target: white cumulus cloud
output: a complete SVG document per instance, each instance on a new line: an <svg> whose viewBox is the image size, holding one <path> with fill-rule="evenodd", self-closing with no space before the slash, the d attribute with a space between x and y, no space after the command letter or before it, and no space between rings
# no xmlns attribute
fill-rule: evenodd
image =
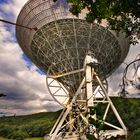
<svg viewBox="0 0 140 140"><path fill-rule="evenodd" d="M51 105L52 103L51 110L53 105L55 109L56 108L52 98L50 94L48 92L46 86L46 79L45 75L42 75L37 72L37 68L35 65L31 65L30 70L27 66L27 62L23 59L23 53L16 41L13 31L15 30L13 27L2 23L0 23L0 92L4 92L7 96L0 99L0 112L6 113L21 114L26 114L50 110L50 107L45 106L45 102L47 101L47 105L50 101ZM0 18L7 19L8 19L7 15L12 15L12 17L8 18L14 21L15 21L20 10L23 5L26 1L15 0L5 3L1 3L0 6L1 11L0 12Z"/></svg>

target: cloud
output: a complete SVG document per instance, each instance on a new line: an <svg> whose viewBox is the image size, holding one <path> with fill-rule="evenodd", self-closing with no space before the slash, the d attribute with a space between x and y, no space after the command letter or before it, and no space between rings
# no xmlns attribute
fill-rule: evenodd
<svg viewBox="0 0 140 140"><path fill-rule="evenodd" d="M140 43L138 43L138 44L134 46L132 45L131 44L129 52L125 60L124 59L124 64L123 62L117 70L116 68L116 71L108 78L109 86L109 94L112 95L116 95L114 96L118 95L118 93L120 90L119 84L120 85L122 81L120 80L122 80L123 72L126 66L126 64L128 64L134 60L135 60L136 57L139 53L140 55ZM131 94L129 95L134 97L135 93L137 96L138 91L139 93L140 91L129 85L129 88L128 86L127 91ZM133 79L134 72L132 67L130 67L130 69L128 71L127 78L129 79Z"/></svg>
<svg viewBox="0 0 140 140"><path fill-rule="evenodd" d="M46 87L46 77L37 72L38 70L36 66L32 64L29 69L27 60L26 62L23 56L23 53L19 46L15 40L15 34L10 30L14 31L12 26L8 26L2 23L0 23L0 92L4 92L7 96L8 97L1 98L0 101L0 112L8 112L16 114L28 114L37 112L50 110L50 106L45 106L45 102L48 101L47 104L50 102L54 106L57 104L53 102L53 100ZM7 16L9 12L11 12L10 14L14 16L10 18L15 20L22 6L25 1L13 0L15 1L9 1L6 3L1 3L0 6L0 17L3 18L9 18Z"/></svg>
<svg viewBox="0 0 140 140"><path fill-rule="evenodd" d="M23 109L25 111L20 104L20 102L22 103L24 102L25 104L28 103L29 108L26 108L28 111L33 109L36 110L35 105L37 108L36 104L31 104L29 107L29 103L31 103L40 100L45 97L47 101L48 100L52 100L52 99L47 90L45 84L46 80L44 75L41 75L36 71L37 69L33 64L30 69L27 68L27 64L22 58L23 53L17 44L17 43L9 41L6 41L6 39L12 36L6 31L3 30L4 36L0 38L0 84L0 88L1 92L7 93L7 97L5 97L5 101L4 102L0 102L1 107L11 103L10 106L14 106L14 109L16 105L19 109ZM44 109L44 105L42 107L40 103L40 109Z"/></svg>
<svg viewBox="0 0 140 140"><path fill-rule="evenodd" d="M23 6L28 0L20 1L22 0L8 0L0 4L0 10L1 8L0 12L2 12L2 14L5 19L12 20L15 22L18 15L20 11Z"/></svg>

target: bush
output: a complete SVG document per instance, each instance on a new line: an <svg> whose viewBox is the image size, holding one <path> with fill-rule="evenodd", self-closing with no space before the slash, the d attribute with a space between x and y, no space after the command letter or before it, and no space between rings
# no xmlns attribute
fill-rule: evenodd
<svg viewBox="0 0 140 140"><path fill-rule="evenodd" d="M32 137L42 137L50 131L51 129L47 123L45 122L41 122L39 123L34 123L33 128L31 132L32 132Z"/></svg>
<svg viewBox="0 0 140 140"><path fill-rule="evenodd" d="M13 131L14 133L15 127L16 126L11 126L2 124L0 127L0 136L5 137L9 138L8 137L10 133L11 134Z"/></svg>
<svg viewBox="0 0 140 140"><path fill-rule="evenodd" d="M140 140L140 128L139 128L133 132L129 139L130 140Z"/></svg>
<svg viewBox="0 0 140 140"><path fill-rule="evenodd" d="M25 132L20 130L16 130L18 131L15 131L12 133L11 134L9 137L10 139L15 140L25 140L23 139L28 137L28 134Z"/></svg>

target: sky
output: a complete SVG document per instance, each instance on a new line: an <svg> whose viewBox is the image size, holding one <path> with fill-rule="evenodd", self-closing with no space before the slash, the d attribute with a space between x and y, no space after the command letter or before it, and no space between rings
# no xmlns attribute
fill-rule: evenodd
<svg viewBox="0 0 140 140"><path fill-rule="evenodd" d="M28 60L28 59L23 53L18 44L16 40L15 33L15 27L10 25L7 25L3 23L0 23L0 92L2 92L6 94L8 96L0 98L0 114L4 113L7 114L14 114L21 115L47 111L55 111L61 107L56 103L54 102L46 87L46 78L44 74L40 73L39 69ZM22 7L25 3L28 0L0 0L0 18L2 19L9 20L13 22L16 22L17 17ZM125 64L122 64L112 75L108 80L109 82L109 93L113 95L117 95L118 89L122 75L122 73L125 67ZM137 46L132 46L130 49L129 53L124 63L128 63L132 61L140 52L140 44L135 45ZM137 91L131 87L129 87L129 92L130 90L132 95L134 95L139 92Z"/></svg>
<svg viewBox="0 0 140 140"><path fill-rule="evenodd" d="M0 113L16 114L20 115L21 114L30 114L38 112L49 111L56 111L58 107L56 107L58 103L55 103L50 95L47 90L46 85L46 79L45 75L40 74L40 73L36 66L32 64L31 63L28 59L23 53L18 44L15 37L15 27L13 26L2 23L0 23L0 92L6 93L7 97L0 98ZM15 22L18 15L22 7L25 3L28 0L0 0L0 18L7 20L9 20Z"/></svg>

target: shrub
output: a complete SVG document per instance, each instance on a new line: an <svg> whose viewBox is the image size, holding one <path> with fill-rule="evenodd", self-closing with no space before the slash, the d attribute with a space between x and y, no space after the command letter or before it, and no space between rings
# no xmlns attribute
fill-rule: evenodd
<svg viewBox="0 0 140 140"><path fill-rule="evenodd" d="M11 134L9 137L10 139L15 140L23 140L28 137L28 134L25 132L20 130L16 130L18 131L15 131L12 133Z"/></svg>
<svg viewBox="0 0 140 140"><path fill-rule="evenodd" d="M140 140L140 128L139 128L133 132L129 139L130 140Z"/></svg>

